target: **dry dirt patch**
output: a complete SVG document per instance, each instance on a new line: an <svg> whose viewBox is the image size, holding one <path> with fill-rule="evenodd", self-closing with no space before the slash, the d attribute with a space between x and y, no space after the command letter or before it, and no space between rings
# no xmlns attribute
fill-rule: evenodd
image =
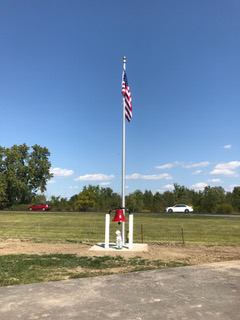
<svg viewBox="0 0 240 320"><path fill-rule="evenodd" d="M140 252L136 253L126 252L97 252L89 251L91 244L71 244L49 243L37 243L25 242L17 240L0 241L0 255L17 254L76 254L80 256L105 256L103 255L113 256L120 255L126 258L130 258L135 256L139 256L144 259L153 260L173 261L182 262L186 262L193 265L216 262L236 260L240 260L240 247L210 246L184 246L156 244L149 244L149 252Z"/></svg>

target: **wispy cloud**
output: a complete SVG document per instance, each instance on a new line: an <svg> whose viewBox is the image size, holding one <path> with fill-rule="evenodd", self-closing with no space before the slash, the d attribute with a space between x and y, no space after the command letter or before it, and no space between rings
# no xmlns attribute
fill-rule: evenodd
<svg viewBox="0 0 240 320"><path fill-rule="evenodd" d="M228 169L215 169L211 171L210 174L213 175L222 175L229 176L238 177L238 175L235 171Z"/></svg>
<svg viewBox="0 0 240 320"><path fill-rule="evenodd" d="M69 189L80 189L80 187L78 186L69 186Z"/></svg>
<svg viewBox="0 0 240 320"><path fill-rule="evenodd" d="M129 175L126 176L126 179L136 179L151 180L155 180L162 179L169 180L173 179L171 175L167 173L159 174L148 175L144 175L136 173Z"/></svg>
<svg viewBox="0 0 240 320"><path fill-rule="evenodd" d="M209 182L216 183L220 182L218 183L223 182L221 179L217 178L216 179L212 179L206 180Z"/></svg>
<svg viewBox="0 0 240 320"><path fill-rule="evenodd" d="M211 164L209 163L211 162L206 161L204 162L194 163L186 164L188 165L183 165L184 168L194 168L201 167L205 167Z"/></svg>
<svg viewBox="0 0 240 320"><path fill-rule="evenodd" d="M106 186L111 184L111 182L107 181L103 181L105 182L101 182L100 185L101 186Z"/></svg>
<svg viewBox="0 0 240 320"><path fill-rule="evenodd" d="M201 170L197 170L191 173L194 175L196 175L201 173L203 171Z"/></svg>
<svg viewBox="0 0 240 320"><path fill-rule="evenodd" d="M50 180L46 183L51 184L55 184L57 182L54 180Z"/></svg>
<svg viewBox="0 0 240 320"><path fill-rule="evenodd" d="M208 186L208 184L204 182L201 182L194 184L190 187L193 189L197 191L202 190L207 186Z"/></svg>
<svg viewBox="0 0 240 320"><path fill-rule="evenodd" d="M223 148L226 149L231 149L232 145L230 144L226 145L224 145Z"/></svg>
<svg viewBox="0 0 240 320"><path fill-rule="evenodd" d="M174 189L174 185L172 184L167 184L162 187L165 189L170 190Z"/></svg>
<svg viewBox="0 0 240 320"><path fill-rule="evenodd" d="M165 169L169 169L175 167L192 168L205 167L211 164L207 161L203 162L193 163L194 162L187 163L178 161L174 161L174 162L161 165L154 166L155 169L163 170Z"/></svg>
<svg viewBox="0 0 240 320"><path fill-rule="evenodd" d="M229 169L233 170L237 168L238 167L240 167L240 161L230 161L232 162L225 163L221 163L215 166L217 167L214 168L219 169Z"/></svg>
<svg viewBox="0 0 240 320"><path fill-rule="evenodd" d="M172 168L174 165L173 163L167 163L167 164L155 166L154 168L157 169L161 170L168 169Z"/></svg>
<svg viewBox="0 0 240 320"><path fill-rule="evenodd" d="M73 180L77 181L103 181L110 180L114 178L114 175L97 174L87 174L79 177Z"/></svg>
<svg viewBox="0 0 240 320"><path fill-rule="evenodd" d="M50 170L50 174L51 173L57 176L69 176L73 174L73 170L66 169L56 168L51 168Z"/></svg>

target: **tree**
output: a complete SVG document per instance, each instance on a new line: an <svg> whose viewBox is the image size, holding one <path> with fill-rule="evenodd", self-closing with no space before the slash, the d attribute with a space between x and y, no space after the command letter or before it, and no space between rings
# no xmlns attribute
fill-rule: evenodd
<svg viewBox="0 0 240 320"><path fill-rule="evenodd" d="M38 145L35 145L32 147L33 151L28 155L29 177L29 182L31 186L31 188L35 193L39 188L42 193L46 190L46 185L47 181L51 179L53 176L50 172L51 164L48 159L50 155L50 153L46 147L42 147Z"/></svg>
<svg viewBox="0 0 240 320"><path fill-rule="evenodd" d="M201 203L201 211L204 212L204 211L207 212L211 213L214 212L215 207L219 204L223 204L225 200L225 190L221 187L212 187L208 186L204 188L203 195Z"/></svg>
<svg viewBox="0 0 240 320"><path fill-rule="evenodd" d="M43 194L37 194L37 196L36 194L32 200L34 203L46 203L46 199L47 200L45 195Z"/></svg>
<svg viewBox="0 0 240 320"><path fill-rule="evenodd" d="M130 209L131 211L136 212L142 212L144 207L143 198L143 194L141 190L136 190L135 192L126 196L126 207Z"/></svg>
<svg viewBox="0 0 240 320"><path fill-rule="evenodd" d="M162 195L163 202L164 208L171 206L173 206L175 202L175 198L173 192L169 191L165 191Z"/></svg>
<svg viewBox="0 0 240 320"><path fill-rule="evenodd" d="M232 194L232 204L235 210L240 211L240 186L235 186L237 187L234 187Z"/></svg>
<svg viewBox="0 0 240 320"><path fill-rule="evenodd" d="M0 147L0 206L6 205L11 206L12 204L29 203L39 190L42 192L46 190L46 183L53 176L50 172L51 163L48 160L50 153L47 148L36 145L32 146L32 152L26 144L23 144L18 146L16 145L10 148L6 148Z"/></svg>
<svg viewBox="0 0 240 320"><path fill-rule="evenodd" d="M146 210L150 210L150 211L152 210L153 200L153 195L151 191L147 190L146 189L143 195L143 199L144 209Z"/></svg>
<svg viewBox="0 0 240 320"><path fill-rule="evenodd" d="M188 204L190 201L190 193L189 195L190 190L183 186L181 186L175 183L173 192L175 200L175 203L184 203Z"/></svg>
<svg viewBox="0 0 240 320"><path fill-rule="evenodd" d="M80 192L78 196L74 206L75 210L83 211L92 210L96 209L96 205L99 199L100 186L95 186L89 185L88 187L84 186L82 192Z"/></svg>
<svg viewBox="0 0 240 320"><path fill-rule="evenodd" d="M7 206L8 201L7 197L6 188L7 187L5 179L3 174L0 171L0 209L2 209Z"/></svg>
<svg viewBox="0 0 240 320"><path fill-rule="evenodd" d="M161 212L165 210L164 204L163 197L159 192L156 192L153 197L152 211L155 212Z"/></svg>
<svg viewBox="0 0 240 320"><path fill-rule="evenodd" d="M100 210L108 211L109 210L112 208L121 206L121 198L119 194L115 193L114 193L112 189L108 187L109 188L102 188L100 189L100 193L98 199L97 208Z"/></svg>

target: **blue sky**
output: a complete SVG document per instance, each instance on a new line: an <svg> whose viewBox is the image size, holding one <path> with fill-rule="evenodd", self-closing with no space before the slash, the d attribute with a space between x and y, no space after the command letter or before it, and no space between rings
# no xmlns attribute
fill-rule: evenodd
<svg viewBox="0 0 240 320"><path fill-rule="evenodd" d="M238 0L154 1L131 0L126 2L107 0L43 0L39 1L25 0L1 0L0 5L0 61L1 65L0 80L0 108L1 112L0 145L5 147L25 143L30 146L36 144L47 147L51 153L50 159L54 178L48 183L46 196L57 195L68 197L81 191L84 185L92 184L111 187L115 192L121 192L122 112L121 80L123 55L127 55L127 73L133 101L133 117L131 123L126 123L126 157L127 193L137 189L157 191L171 190L174 182L198 190L207 185L222 186L227 190L239 184L240 172L240 27L240 4Z"/></svg>

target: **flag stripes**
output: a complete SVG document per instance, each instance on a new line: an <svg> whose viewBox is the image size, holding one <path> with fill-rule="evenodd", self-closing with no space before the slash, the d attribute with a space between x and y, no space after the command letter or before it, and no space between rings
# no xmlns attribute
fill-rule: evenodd
<svg viewBox="0 0 240 320"><path fill-rule="evenodd" d="M130 122L130 121L132 117L132 100L129 85L128 87L128 82L127 77L125 69L123 72L122 81L122 94L124 98L124 102L125 114L126 119Z"/></svg>

